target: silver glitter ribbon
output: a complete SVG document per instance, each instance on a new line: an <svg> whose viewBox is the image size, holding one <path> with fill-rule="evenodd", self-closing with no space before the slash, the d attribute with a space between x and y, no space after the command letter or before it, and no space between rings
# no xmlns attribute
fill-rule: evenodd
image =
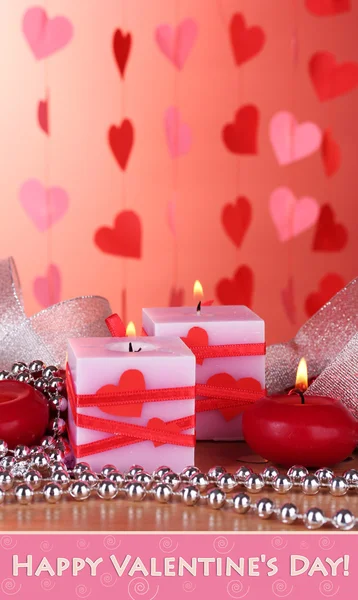
<svg viewBox="0 0 358 600"><path fill-rule="evenodd" d="M340 399L358 420L358 278L352 281L338 293L302 326L295 337L289 342L270 346L267 351L266 372L266 386L269 394L275 394L294 386L298 362L301 357L306 357L309 377L316 378L305 393L316 396L321 395Z"/></svg>
<svg viewBox="0 0 358 600"><path fill-rule="evenodd" d="M11 257L0 261L0 369L9 369L14 362L19 361L30 362L35 359L39 359L48 364L54 364L63 367L66 359L67 339L71 337L101 337L110 335L104 320L112 313L108 300L98 296L83 296L58 303L44 310L29 318L25 314L20 284L15 264Z"/></svg>

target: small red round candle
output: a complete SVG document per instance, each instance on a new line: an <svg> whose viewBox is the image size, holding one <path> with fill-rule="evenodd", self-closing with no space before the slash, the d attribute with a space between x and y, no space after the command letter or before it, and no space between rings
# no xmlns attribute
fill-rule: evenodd
<svg viewBox="0 0 358 600"><path fill-rule="evenodd" d="M30 446L39 442L46 430L49 418L49 409L47 400L42 394L26 383L8 380L0 381L0 439L4 440L12 450L18 444L22 444Z"/></svg>

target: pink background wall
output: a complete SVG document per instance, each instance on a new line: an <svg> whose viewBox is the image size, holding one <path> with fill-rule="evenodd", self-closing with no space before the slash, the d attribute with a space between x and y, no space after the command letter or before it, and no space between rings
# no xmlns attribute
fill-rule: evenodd
<svg viewBox="0 0 358 600"><path fill-rule="evenodd" d="M358 48L356 40L358 7L348 0L116 0L76 2L72 0L48 0L41 4L50 18L62 14L70 23L41 21L37 30L31 0L3 0L0 5L1 148L0 175L1 197L0 256L14 255L23 285L27 312L33 313L52 301L95 292L110 299L113 309L140 324L141 306L168 305L172 288L180 289L186 303L192 303L192 284L197 277L204 284L205 296L219 302L248 302L266 320L269 343L291 337L305 318L337 289L357 275L358 227L355 211L357 198L358 96ZM103 252L94 242L96 232L103 227L113 227L116 215L125 210L134 210L141 223L140 259ZM234 121L235 111L248 104L256 106L259 113L256 154L231 153L222 140L223 128ZM298 130L289 127L289 164L280 165L269 137L270 119L280 111L292 111L299 123L309 121L318 127ZM116 162L107 140L109 127L118 127L125 117L131 120L135 138L125 170ZM342 69L328 70L319 62L320 77L330 81L331 99L321 101L309 72L309 61L316 52L332 52L338 64L352 63ZM164 23L174 27L189 18L194 22L183 25L174 52L188 51L182 69L174 65L159 46L155 31ZM248 44L265 42L253 57L239 65L235 61L229 29L233 14L242 13L247 27L259 26L263 32L243 33L236 40L236 52L249 52ZM239 242L235 245L222 224L222 211L239 196L247 197L253 215L244 236L239 236L247 206L240 205L232 228ZM329 128L340 149L340 166L333 175L326 174L320 146L321 134ZM281 198L275 212L281 223L281 238L270 207L270 195L279 187L290 188L295 198L309 197L314 200L299 202L287 216ZM119 71L111 46L116 28L133 36L123 78ZM173 159L168 144L164 121L169 107L176 106L185 125L182 130L173 121L174 149L184 154ZM50 136L40 128L37 116L38 104L48 92ZM253 275L252 294L248 288L247 270L240 271L239 287L220 280L233 278L237 268L247 264ZM61 194L41 196L41 188L22 185L33 178L46 187L60 186ZM117 247L136 237L131 227L121 226L114 241ZM320 210L327 203L335 213L333 225ZM328 273L337 275L326 280L325 293L316 294ZM292 162L299 145L308 155ZM278 131L278 143L282 145L288 132ZM242 130L235 143L248 142ZM57 220L51 224L50 211L57 213ZM52 52L54 40L63 46ZM288 239L282 242L284 222ZM316 11L338 13L318 16ZM23 32L25 12L29 20ZM47 55L36 59L35 52ZM168 30L158 29L159 37Z"/></svg>

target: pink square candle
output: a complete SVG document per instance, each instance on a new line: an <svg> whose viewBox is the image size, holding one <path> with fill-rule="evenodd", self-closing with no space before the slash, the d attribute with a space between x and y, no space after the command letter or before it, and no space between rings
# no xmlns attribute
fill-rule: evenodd
<svg viewBox="0 0 358 600"><path fill-rule="evenodd" d="M82 446L105 440L117 435L119 440L129 441L134 438L122 433L128 424L150 427L170 428L168 423L190 417L191 428L184 429L180 428L178 432L192 437L195 433L194 419L195 411L195 356L178 337L154 337L96 338L77 338L68 340L68 366L72 375L75 411L69 402L69 428L71 440L78 449L76 459L88 462L94 470L99 470L107 463L113 464L120 470L125 471L135 464L143 466L145 470L152 471L165 462L175 471L180 472L187 464L194 464L194 447L169 443L155 445L150 439L139 441L93 453L94 446ZM157 394L157 401L148 401L138 405L124 406L113 405L109 408L103 404L98 405L90 398L91 406L78 405L83 401L76 398L85 395L93 395L106 385L119 386L123 394L123 388L128 388L128 372L133 370L142 373L145 390L166 390L161 400L161 393ZM96 417L91 427L80 426L74 422L82 418L88 421L87 417ZM180 397L179 388L190 389L190 397L175 399L176 393ZM106 431L111 420L112 433ZM128 350L131 342L133 351ZM83 454L89 448L88 454ZM174 398L169 397L172 392Z"/></svg>
<svg viewBox="0 0 358 600"><path fill-rule="evenodd" d="M225 356L225 347L221 357L205 358L201 364L197 363L196 372L196 384L206 384L215 375L220 375L227 382L229 387L239 385L242 379L245 388L248 377L258 382L257 387L263 389L265 385L265 356L264 352L265 332L264 321L248 308L244 306L202 306L199 315L195 307L179 307L145 308L142 313L143 327L148 336L178 336L190 340L190 329L195 328L201 328L206 334L208 346L248 345L248 355L253 344L253 355L231 356ZM197 412L196 421L196 433L197 439L212 439L231 440L242 439L242 414L232 415L243 411L238 408L233 410L206 410L202 412ZM259 348L259 354L255 354L255 348Z"/></svg>

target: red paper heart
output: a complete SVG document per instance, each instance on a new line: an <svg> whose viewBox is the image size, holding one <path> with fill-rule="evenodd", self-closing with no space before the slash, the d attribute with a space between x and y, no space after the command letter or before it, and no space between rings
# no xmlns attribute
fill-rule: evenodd
<svg viewBox="0 0 358 600"><path fill-rule="evenodd" d="M145 390L146 388L144 376L140 370L130 369L121 374L118 385L110 384L101 387L95 394L117 394L115 393L136 390ZM140 417L142 412L143 403L137 403L131 404L101 406L100 409L104 412L116 416L136 417Z"/></svg>
<svg viewBox="0 0 358 600"><path fill-rule="evenodd" d="M350 0L306 0L306 6L309 11L314 14L318 16L325 16L334 15L350 11L351 7Z"/></svg>
<svg viewBox="0 0 358 600"><path fill-rule="evenodd" d="M184 305L184 302L185 292L183 288L179 288L173 287L172 288L170 292L169 306L172 307L180 307Z"/></svg>
<svg viewBox="0 0 358 600"><path fill-rule="evenodd" d="M263 30L258 26L246 27L244 16L241 14L237 13L232 16L230 27L230 38L236 64L239 66L252 58L261 51L265 42L265 35Z"/></svg>
<svg viewBox="0 0 358 600"><path fill-rule="evenodd" d="M241 246L244 237L250 225L252 216L252 211L250 202L246 197L242 196L236 199L235 204L231 204L229 203L224 206L222 214L222 222L226 231L226 232L237 248Z"/></svg>
<svg viewBox="0 0 358 600"><path fill-rule="evenodd" d="M321 279L319 286L319 290L310 294L306 299L305 305L305 309L308 316L311 317L335 295L339 291L343 288L345 284L343 278L339 274L331 273Z"/></svg>
<svg viewBox="0 0 358 600"><path fill-rule="evenodd" d="M103 226L96 231L94 240L99 249L106 253L118 256L140 259L141 255L141 222L139 217L134 211L126 210L121 212L115 217L114 228Z"/></svg>
<svg viewBox="0 0 358 600"><path fill-rule="evenodd" d="M48 109L48 99L39 101L37 113L38 121L40 128L47 134L49 134L49 130Z"/></svg>
<svg viewBox="0 0 358 600"><path fill-rule="evenodd" d="M121 29L116 29L113 36L113 50L116 62L123 79L131 47L132 38L130 33L124 34Z"/></svg>
<svg viewBox="0 0 358 600"><path fill-rule="evenodd" d="M110 147L115 158L122 170L126 169L134 140L134 131L132 123L129 119L124 119L121 124L117 127L114 125L110 127L108 134L108 139Z"/></svg>
<svg viewBox="0 0 358 600"><path fill-rule="evenodd" d="M340 64L336 64L334 54L327 52L317 52L311 58L309 62L309 69L310 75L318 96L321 101L325 101L347 93L357 87L358 83L358 64L353 62L348 62Z"/></svg>
<svg viewBox="0 0 358 600"><path fill-rule="evenodd" d="M262 389L261 384L253 378L247 377L236 380L233 376L227 373L219 373L210 377L207 382L208 385L225 388L236 388L243 391L261 391ZM244 406L236 406L238 407L224 408L219 409L225 420L229 421L244 411L246 407Z"/></svg>
<svg viewBox="0 0 358 600"><path fill-rule="evenodd" d="M236 270L233 279L225 278L219 281L216 287L216 294L221 304L227 305L242 304L251 307L252 303L253 289L254 284L253 273L250 267L243 265Z"/></svg>
<svg viewBox="0 0 358 600"><path fill-rule="evenodd" d="M323 162L326 175L329 177L335 174L338 170L340 166L341 161L341 157L340 148L338 144L334 139L331 131L328 128L324 133L322 141L321 150L321 154Z"/></svg>
<svg viewBox="0 0 358 600"><path fill-rule="evenodd" d="M158 429L162 431L164 429L167 431L175 433L181 433L181 430L179 426L174 423L167 423L161 419L159 418L152 418L147 422L147 427L150 429ZM153 440L153 443L154 447L158 447L166 444L159 442L154 442Z"/></svg>
<svg viewBox="0 0 358 600"><path fill-rule="evenodd" d="M208 334L204 328L198 327L192 327L188 332L187 336L181 338L188 346L189 348L198 346L201 347L206 347L209 345L209 341ZM203 364L204 359L196 358L197 364Z"/></svg>
<svg viewBox="0 0 358 600"><path fill-rule="evenodd" d="M326 204L322 206L319 218L317 224L315 236L313 242L313 250L320 251L340 251L347 245L348 233L346 227L343 225L335 222L335 215L333 210L330 205Z"/></svg>
<svg viewBox="0 0 358 600"><path fill-rule="evenodd" d="M230 152L237 154L257 154L257 135L259 119L259 113L257 108L253 105L246 105L237 110L235 114L235 119L233 123L227 124L223 127L222 134L223 140L225 145Z"/></svg>

